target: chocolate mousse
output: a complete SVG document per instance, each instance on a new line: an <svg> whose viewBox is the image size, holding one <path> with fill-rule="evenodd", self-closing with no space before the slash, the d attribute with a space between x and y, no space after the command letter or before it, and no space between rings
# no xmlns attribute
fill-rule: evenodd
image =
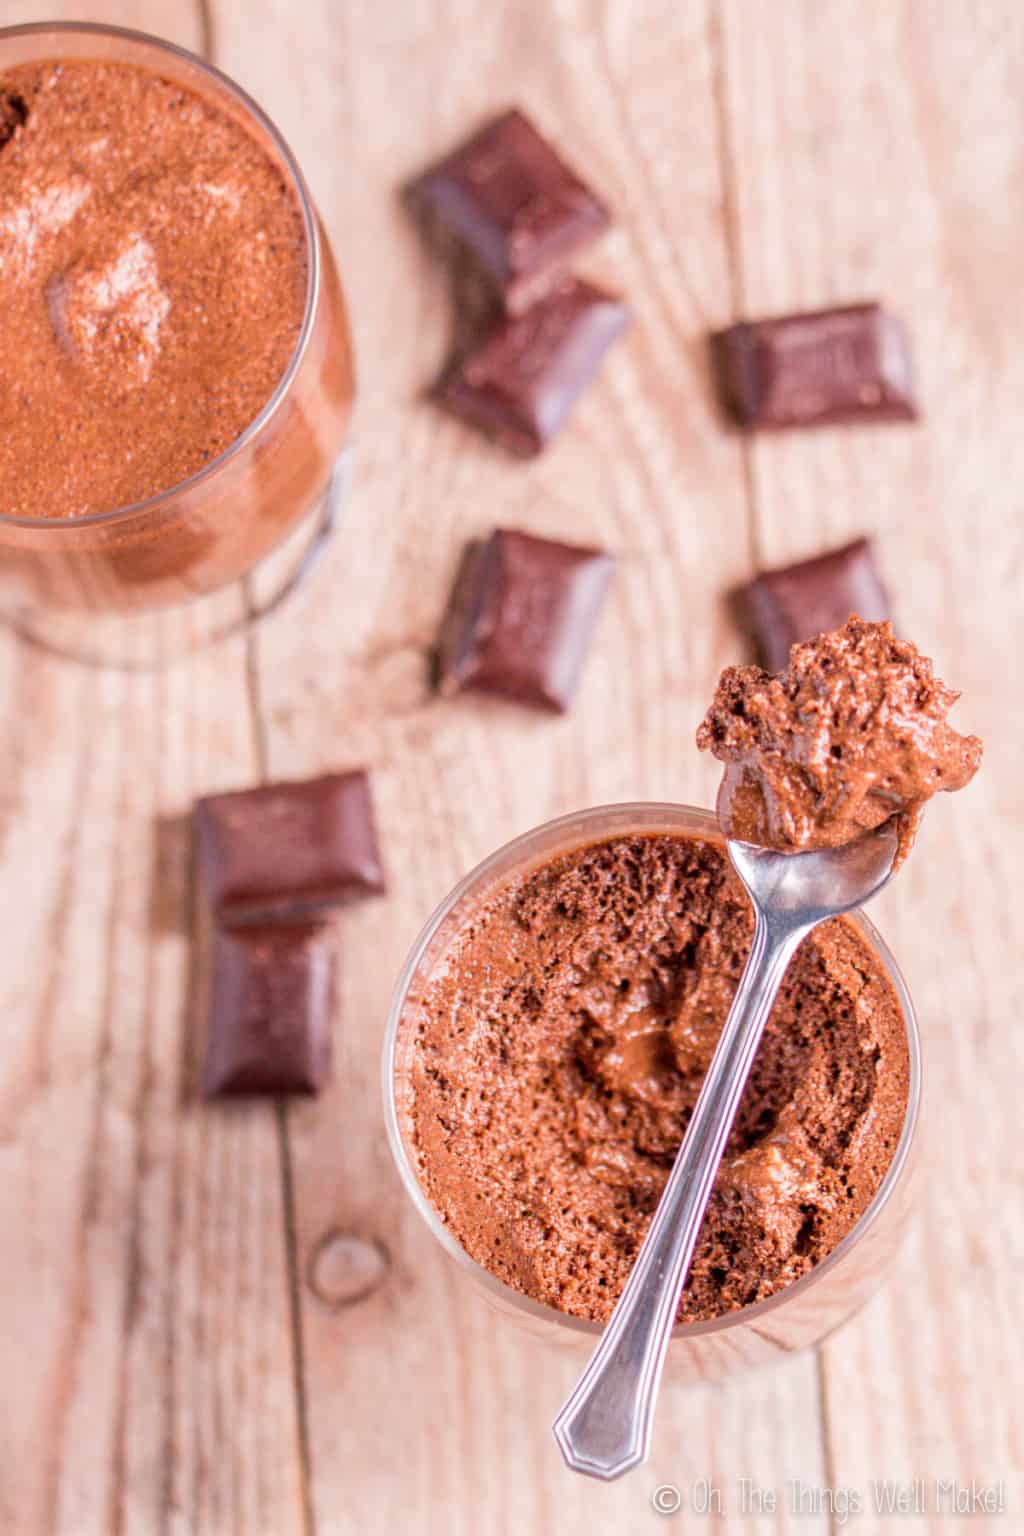
<svg viewBox="0 0 1024 1536"><path fill-rule="evenodd" d="M304 314L308 265L302 215L295 192L243 121L180 83L127 63L53 59L10 66L0 77L0 329L4 337L4 387L0 401L0 508L16 516L74 518L135 503L181 482L226 450L266 405L293 354Z"/></svg>
<svg viewBox="0 0 1024 1536"><path fill-rule="evenodd" d="M697 733L697 745L726 764L718 799L718 817L729 838L790 852L839 846L898 815L900 863L910 849L926 802L937 792L961 789L972 779L981 761L982 743L977 737L960 735L945 719L959 695L936 678L932 662L907 641L895 638L891 623L869 623L853 615L843 627L791 648L789 665L776 677L753 665L724 670L710 708Z"/></svg>
<svg viewBox="0 0 1024 1536"><path fill-rule="evenodd" d="M753 927L752 908L718 841L646 830L577 847L507 882L468 915L411 1008L411 1129L423 1188L453 1235L473 1259L516 1290L580 1318L605 1321L622 1289L676 1156L746 959ZM898 1143L907 1105L909 1062L901 1008L879 959L853 924L841 918L823 925L799 948L769 1019L713 1191L678 1314L682 1322L708 1319L770 1296L822 1260L850 1229L876 1193Z"/></svg>

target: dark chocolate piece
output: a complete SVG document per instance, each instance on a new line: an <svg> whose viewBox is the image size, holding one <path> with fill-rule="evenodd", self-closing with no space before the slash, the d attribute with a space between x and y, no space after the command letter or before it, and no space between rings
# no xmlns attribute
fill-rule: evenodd
<svg viewBox="0 0 1024 1536"><path fill-rule="evenodd" d="M584 282L568 279L521 316L501 318L468 353L453 361L434 390L434 398L447 409L511 451L527 457L541 452L560 430L578 397L594 378L607 351L626 326L628 315L623 302Z"/></svg>
<svg viewBox="0 0 1024 1536"><path fill-rule="evenodd" d="M199 860L209 899L217 918L224 923L299 920L316 910L384 891L385 883L377 839L368 775L363 769L303 782L279 783L207 797L197 802L195 816Z"/></svg>
<svg viewBox="0 0 1024 1536"><path fill-rule="evenodd" d="M0 150L4 147L14 135L18 128L25 124L28 114L28 108L26 102L18 93L0 89Z"/></svg>
<svg viewBox="0 0 1024 1536"><path fill-rule="evenodd" d="M727 406L742 426L756 428L786 428L860 421L911 420L917 417L908 338L901 323L875 302L737 324L711 337L721 387Z"/></svg>
<svg viewBox="0 0 1024 1536"><path fill-rule="evenodd" d="M853 613L872 623L891 618L890 602L876 566L871 541L862 537L840 548L793 565L761 571L751 581L734 592L733 598L741 625L754 639L762 665L770 672L780 672L788 663L791 645L810 640L824 632L840 628Z"/></svg>
<svg viewBox="0 0 1024 1536"><path fill-rule="evenodd" d="M331 934L315 923L216 931L213 941L210 1012L202 1084L204 1097L241 1094L317 1093L327 1078L331 1057L331 1019L334 996L335 950Z"/></svg>
<svg viewBox="0 0 1024 1536"><path fill-rule="evenodd" d="M610 222L607 208L565 163L520 110L512 109L489 122L467 142L410 183L405 194L412 208L426 215L432 224L461 241L500 290L507 310L518 314L541 296L583 246L606 230Z"/></svg>
<svg viewBox="0 0 1024 1536"><path fill-rule="evenodd" d="M493 693L557 712L565 712L571 702L614 565L612 557L597 549L569 545L513 531L496 530L486 542L470 545L465 552L442 631L438 651L439 690L446 695L470 688Z"/></svg>

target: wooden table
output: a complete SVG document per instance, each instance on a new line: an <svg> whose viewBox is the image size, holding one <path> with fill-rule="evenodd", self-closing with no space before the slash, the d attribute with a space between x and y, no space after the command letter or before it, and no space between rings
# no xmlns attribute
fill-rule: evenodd
<svg viewBox="0 0 1024 1536"><path fill-rule="evenodd" d="M301 1533L620 1533L672 1527L649 1503L656 1484L719 1488L722 1512L676 1521L677 1529L820 1533L841 1530L844 1490L861 1496L857 1533L979 1531L979 1521L933 1513L905 1521L871 1511L871 1480L950 1479L1005 1484L1001 1531L1020 1529L1021 1387L1021 922L1004 904L1022 868L1020 639L1024 569L1024 306L1024 7L869 0L567 0L482 6L466 0L98 0L89 6L15 0L5 22L62 14L138 25L203 51L263 101L299 152L339 255L353 311L361 378L355 495L325 570L288 611L249 637L152 676L94 672L50 660L0 632L2 1007L0 1102L0 1529L4 1534ZM666 1392L650 1466L608 1489L564 1473L547 1427L573 1371L496 1324L432 1244L391 1169L379 1103L378 1054L390 987L417 926L462 871L508 837L569 808L630 797L709 802L715 771L694 752L693 731L720 665L742 655L722 593L755 566L815 552L862 530L875 532L903 624L965 693L961 723L988 738L986 768L969 794L932 812L912 863L880 905L880 921L908 974L925 1034L928 1104L922 1207L898 1263L867 1310L818 1351L735 1383ZM446 285L396 206L395 185L498 103L524 102L612 200L619 221L591 268L630 295L636 323L555 450L530 467L507 461L415 398L440 361L449 325ZM188 808L200 792L356 763L371 764L393 886L388 901L346 913L336 1082L316 1104L201 1108L191 1095ZM621 565L575 712L556 722L486 701L434 702L423 664L461 543L497 521L610 546ZM744 442L722 427L710 400L705 334L731 317L878 294L908 320L917 349L925 423ZM389 1274L368 1300L345 1306L334 1295L348 1235L386 1245ZM754 1520L740 1509L741 1478L778 1493L778 1511ZM794 1513L792 1479L810 1491Z"/></svg>

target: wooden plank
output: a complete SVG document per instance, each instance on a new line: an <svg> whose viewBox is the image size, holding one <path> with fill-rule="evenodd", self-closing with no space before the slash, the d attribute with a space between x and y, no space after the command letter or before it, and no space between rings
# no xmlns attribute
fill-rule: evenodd
<svg viewBox="0 0 1024 1536"><path fill-rule="evenodd" d="M151 678L88 672L43 658L4 637L0 648L7 757L0 871L9 960L2 985L6 1043L0 1078L0 1259L6 1301L0 1368L5 1403L0 1418L0 1526L11 1533L158 1530L296 1531L302 1529L301 1478L277 1128L269 1108L207 1109L195 1104L187 1065L195 1054L186 930L188 843L185 815L195 792L248 779L253 770L241 644Z"/></svg>
<svg viewBox="0 0 1024 1536"><path fill-rule="evenodd" d="M3 25L7 26L54 21L86 21L146 31L195 51L202 51L205 40L204 4L202 0L135 0L13 0L4 7Z"/></svg>
<svg viewBox="0 0 1024 1536"><path fill-rule="evenodd" d="M988 739L983 775L964 798L930 811L918 853L880 906L882 926L906 970L921 1017L930 1112L923 1153L921 1216L905 1255L877 1301L823 1351L835 1483L867 1490L870 1479L928 1479L930 1510L915 1530L969 1529L936 1511L934 1478L1006 1482L1009 1508L1020 1510L1020 1408L1014 1388L1024 1368L1016 1311L1021 1240L1018 1142L1021 1041L1009 1022L1020 1013L1022 922L1007 900L1024 848L1018 777L1024 736L1013 704L1022 613L1020 490L1024 468L1017 404L1024 389L1024 319L1015 298L1024 194L1020 150L1024 115L1017 86L1024 61L1024 14L1009 0L977 10L947 8L940 26L908 2L866 8L843 0L805 0L769 11L725 0L725 62L743 302L752 315L877 294L906 317L915 342L925 416L921 427L795 435L757 442L752 451L758 542L769 564L809 553L859 531L875 531L904 630L935 655L941 672L963 690L962 722ZM894 1526L869 1505L858 1531L889 1532Z"/></svg>
<svg viewBox="0 0 1024 1536"><path fill-rule="evenodd" d="M576 1368L497 1324L433 1248L391 1171L379 1106L378 1053L390 988L418 925L461 872L500 842L553 814L600 800L662 797L708 803L715 771L695 753L691 736L716 673L735 647L719 594L749 566L740 450L713 417L706 385L704 333L730 313L708 8L661 3L640 13L585 2L502 6L307 4L298 30L282 0L240 6L220 0L214 16L219 58L276 116L304 165L337 250L354 317L360 377L354 489L341 534L311 589L256 636L257 682L270 772L289 776L362 761L371 764L393 887L386 903L346 912L337 1081L321 1103L289 1112L301 1275L308 1277L330 1233L381 1241L392 1254L389 1280L366 1301L331 1309L304 1288L302 1316L314 1507L319 1528L339 1533L391 1526L421 1532L560 1532L650 1528L652 1487L715 1477L729 1495L738 1478L824 1480L814 1360L723 1389L673 1387L664 1395L652 1466L610 1490L564 1472L547 1429ZM445 273L426 255L395 201L397 184L499 103L523 101L614 202L620 226L595 255L591 269L630 294L636 325L555 450L536 465L512 464L416 400L443 356L450 325ZM500 522L610 546L621 559L614 590L572 718L555 722L478 699L439 704L428 696L425 659L463 540ZM729 1496L715 1531L747 1529ZM825 1518L800 1521L800 1531L827 1531ZM790 1530L784 1512L758 1529Z"/></svg>
<svg viewBox="0 0 1024 1536"><path fill-rule="evenodd" d="M278 1123L267 1106L226 1111L198 1107L190 1081L197 1044L190 1000L188 809L195 793L248 780L255 770L245 648L240 640L154 675L99 672L55 661L0 630L0 727L5 745L0 820L0 925L7 941L0 990L5 1045L0 1064L0 1272L5 1311L0 1337L0 1529L12 1536L117 1532L293 1533L304 1530L303 1481ZM203 35L196 8L150 0L146 4L65 6L64 14L135 23L194 47ZM165 626L168 645L187 641L191 622L179 616ZM40 6L9 6L6 21L40 19Z"/></svg>

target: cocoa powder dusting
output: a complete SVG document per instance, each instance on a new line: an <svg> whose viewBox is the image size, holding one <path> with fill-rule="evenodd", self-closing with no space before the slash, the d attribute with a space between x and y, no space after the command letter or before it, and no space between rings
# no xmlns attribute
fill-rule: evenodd
<svg viewBox="0 0 1024 1536"><path fill-rule="evenodd" d="M213 101L142 68L98 61L47 61L11 67L0 80L0 326L5 342L4 378L0 401L0 511L21 516L75 517L131 504L180 483L227 448L258 414L273 392L295 347L304 311L307 267L301 212L295 194L253 135Z"/></svg>
<svg viewBox="0 0 1024 1536"><path fill-rule="evenodd" d="M413 1128L423 1188L453 1234L473 1258L513 1288L582 1319L607 1320L634 1261L682 1138L746 959L752 930L750 905L718 844L677 835L647 833L610 839L568 853L502 888L461 928L429 982L414 1015ZM871 1201L892 1158L906 1112L909 1064L902 1012L881 963L850 922L835 919L805 941L791 965L758 1052L710 1202L679 1313L681 1321L705 1320L767 1297L808 1271L834 1248Z"/></svg>

